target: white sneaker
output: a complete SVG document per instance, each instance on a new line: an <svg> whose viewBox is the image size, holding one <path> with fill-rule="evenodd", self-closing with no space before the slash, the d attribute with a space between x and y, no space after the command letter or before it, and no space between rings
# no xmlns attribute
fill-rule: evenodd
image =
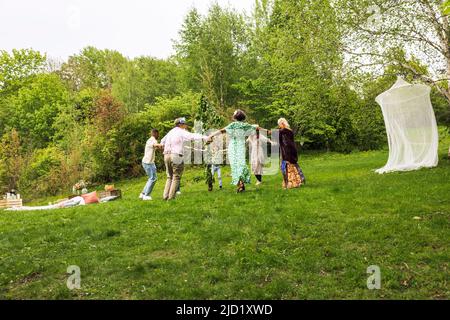
<svg viewBox="0 0 450 320"><path fill-rule="evenodd" d="M142 199L144 201L151 201L152 199L152 197L150 196L146 196L144 195Z"/></svg>
<svg viewBox="0 0 450 320"><path fill-rule="evenodd" d="M181 195L181 191L177 191L176 193L177 195Z"/></svg>
<svg viewBox="0 0 450 320"><path fill-rule="evenodd" d="M262 184L262 182L258 181L257 181L255 185L258 186Z"/></svg>
<svg viewBox="0 0 450 320"><path fill-rule="evenodd" d="M139 195L139 199L143 199L144 195L142 193Z"/></svg>

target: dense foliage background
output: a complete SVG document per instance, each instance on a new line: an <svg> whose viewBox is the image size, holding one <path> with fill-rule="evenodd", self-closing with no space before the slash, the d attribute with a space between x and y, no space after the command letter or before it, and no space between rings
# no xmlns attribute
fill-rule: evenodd
<svg viewBox="0 0 450 320"><path fill-rule="evenodd" d="M374 1L289 0L255 1L255 9L250 17L231 9L212 5L207 15L201 15L194 9L186 16L173 57L163 60L146 56L130 59L115 51L88 47L61 63L49 60L44 54L30 49L0 51L0 191L15 188L28 195L66 193L76 181L83 179L95 183L102 183L143 174L140 163L145 143L151 129L155 127L163 134L170 129L174 118L185 115L192 123L205 99L225 123L235 108L245 108L253 122L268 128L275 128L277 119L282 116L290 120L299 143L305 149L327 150L343 152L381 148L385 146L385 131L381 110L374 100L376 96L391 86L399 74L410 81L421 81L433 87L432 98L438 120L443 126L450 123L449 80L438 75L450 76L450 59L448 17L443 13L448 9L442 0L428 0L414 1L441 13L442 30L436 29L437 47L444 32L443 52L436 63L420 58L415 52L427 52L427 43L431 48L429 37L422 48L417 38L409 38L393 22L363 40L376 42L384 48L385 56L373 51L367 53L377 57L376 61L355 62L351 46L366 30L360 21L356 26L353 14L370 22L370 14L365 13ZM407 8L411 1L376 1L388 13ZM417 25L426 27L427 21L412 11L409 16ZM376 64L381 68L367 68ZM400 42L409 42L407 47Z"/></svg>

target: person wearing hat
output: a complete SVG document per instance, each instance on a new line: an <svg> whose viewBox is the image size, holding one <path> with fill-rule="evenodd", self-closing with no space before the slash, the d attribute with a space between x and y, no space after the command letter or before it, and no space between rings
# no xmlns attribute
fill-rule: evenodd
<svg viewBox="0 0 450 320"><path fill-rule="evenodd" d="M201 140L207 141L208 137L200 134L191 133L187 131L187 124L185 118L179 118L175 120L175 126L161 141L161 143L164 147L164 160L166 168L167 179L163 196L164 200L171 200L175 198L184 169L183 154L184 144L186 141Z"/></svg>

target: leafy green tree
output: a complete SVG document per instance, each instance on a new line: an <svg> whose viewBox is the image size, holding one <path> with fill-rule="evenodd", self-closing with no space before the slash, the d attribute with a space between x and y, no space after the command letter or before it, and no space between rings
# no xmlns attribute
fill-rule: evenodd
<svg viewBox="0 0 450 320"><path fill-rule="evenodd" d="M201 97L200 94L189 91L172 98L167 98L161 97L157 99L156 103L146 106L146 110L143 112L150 120L151 118L155 127L159 130L161 134L164 134L174 127L174 119L181 117L186 117L189 125L193 127L195 116L197 111L198 103Z"/></svg>
<svg viewBox="0 0 450 320"><path fill-rule="evenodd" d="M97 97L102 93L102 90L94 89L90 88L86 88L78 92L76 92L72 98L72 105L74 120L81 124L85 124L91 120L94 116L96 107L95 105Z"/></svg>
<svg viewBox="0 0 450 320"><path fill-rule="evenodd" d="M114 81L118 75L125 67L127 63L127 59L123 55L116 51L110 50L100 50L93 47L85 47L80 53L80 54L69 57L68 61L63 64L59 72L61 77L67 84L72 91L79 91L83 89L90 88L100 89L111 88Z"/></svg>
<svg viewBox="0 0 450 320"><path fill-rule="evenodd" d="M54 130L53 139L53 143L69 154L77 148L75 146L82 138L86 127L92 122L96 112L96 100L100 94L97 90L87 89L83 89L82 91L71 97L68 105L62 108L55 119L53 125Z"/></svg>
<svg viewBox="0 0 450 320"><path fill-rule="evenodd" d="M203 95L200 100L200 101L196 115L196 121L200 122L203 130L203 134L208 130L213 130L222 127L223 122L223 118L219 116L217 112ZM204 171L205 181L208 186L208 190L212 192L214 182L215 180L212 174L212 167L210 156L211 158L211 152L209 149L204 155L205 167ZM211 148L208 145L207 148Z"/></svg>
<svg viewBox="0 0 450 320"><path fill-rule="evenodd" d="M204 94L212 104L217 106L219 111L224 113L227 107L235 105L238 99L238 92L233 86L241 77L243 57L249 44L249 37L248 28L244 16L231 9L225 9L216 4L210 8L206 16L201 15L194 8L187 16L180 32L180 40L175 46L177 52L176 57L183 71L185 82L188 88Z"/></svg>
<svg viewBox="0 0 450 320"><path fill-rule="evenodd" d="M92 123L97 131L102 134L105 134L124 119L126 114L125 110L124 105L113 96L109 90L103 90L95 100L95 109L94 114L92 118Z"/></svg>
<svg viewBox="0 0 450 320"><path fill-rule="evenodd" d="M39 52L28 49L23 49L19 50L13 49L11 53L3 50L0 51L0 134L5 131L7 125L10 120L11 114L13 110L8 100L10 96L14 96L21 87L30 83L36 75L42 73L45 69L46 57Z"/></svg>
<svg viewBox="0 0 450 320"><path fill-rule="evenodd" d="M128 115L120 121L116 121L106 132L98 135L98 130L96 125L88 125L81 141L82 147L82 156L79 163L83 166L83 171L89 180L97 182L111 182L118 179L141 176L142 172L142 168L141 163L145 145L152 127L152 120L145 113L141 112Z"/></svg>
<svg viewBox="0 0 450 320"><path fill-rule="evenodd" d="M446 2L445 0L442 6L442 10L443 14L448 15L450 15L450 0L446 0Z"/></svg>
<svg viewBox="0 0 450 320"><path fill-rule="evenodd" d="M46 57L37 51L26 49L17 50L13 49L11 54L4 50L0 50L0 98L12 92L16 91L28 80L35 75L43 72L45 68Z"/></svg>
<svg viewBox="0 0 450 320"><path fill-rule="evenodd" d="M69 94L66 88L57 75L53 74L41 74L35 76L33 80L27 85L19 89L16 96L11 97L6 101L10 107L10 116L7 122L9 126L17 129L19 133L27 143L30 148L42 148L52 142L55 131L54 123L59 114L66 111L69 103Z"/></svg>
<svg viewBox="0 0 450 320"><path fill-rule="evenodd" d="M345 35L342 50L348 55L349 69L370 71L376 75L382 74L385 66L389 64L395 64L413 74L414 78L435 87L450 103L450 32L448 6L448 0L404 0L400 1L388 0L338 0L335 5L341 22L341 29ZM418 67L420 64L429 67L425 69Z"/></svg>
<svg viewBox="0 0 450 320"><path fill-rule="evenodd" d="M215 109L209 102L202 94L196 115L195 120L199 121L203 124L203 128L206 130L211 129L218 128L224 123L223 118L219 115Z"/></svg>
<svg viewBox="0 0 450 320"><path fill-rule="evenodd" d="M125 104L129 112L138 112L143 110L145 105L155 103L158 97L173 97L181 91L180 76L179 67L173 61L167 60L162 60L149 57L140 57L128 62L113 84L112 89L113 94Z"/></svg>
<svg viewBox="0 0 450 320"><path fill-rule="evenodd" d="M356 140L351 115L355 110L356 95L348 89L348 85L341 75L343 56L339 49L341 40L335 12L329 1L295 1L278 0L274 1L259 1L256 7L254 37L246 60L255 66L256 72L243 76L237 85L243 96L241 103L248 108L261 125L272 128L280 116L288 118L297 134L298 141L310 147L340 150L351 148Z"/></svg>
<svg viewBox="0 0 450 320"><path fill-rule="evenodd" d="M4 134L1 139L0 152L0 186L3 188L0 188L1 192L8 191L15 189L17 190L19 186L18 183L22 172L23 166L22 148L20 139L19 134L14 128L12 130Z"/></svg>
<svg viewBox="0 0 450 320"><path fill-rule="evenodd" d="M71 182L68 178L68 173L66 169L63 152L58 148L54 146L50 146L40 149L35 149L27 161L26 166L24 166L23 171L20 177L19 184L21 192L26 195L27 199L31 197L45 194L52 195L60 194L64 189L67 193L69 191Z"/></svg>

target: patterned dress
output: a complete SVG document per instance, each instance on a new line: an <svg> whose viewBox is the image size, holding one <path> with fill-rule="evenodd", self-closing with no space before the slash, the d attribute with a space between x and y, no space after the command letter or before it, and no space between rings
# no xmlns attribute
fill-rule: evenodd
<svg viewBox="0 0 450 320"><path fill-rule="evenodd" d="M250 172L247 165L246 156L246 137L247 137L255 133L257 126L253 125L243 122L235 121L228 125L225 129L229 136L228 155L230 163L231 168L232 182L233 185L237 185L241 181L245 183L250 183Z"/></svg>
<svg viewBox="0 0 450 320"><path fill-rule="evenodd" d="M306 180L302 170L298 164L298 153L297 148L295 144L293 132L289 129L281 129L280 132L280 145L282 162L281 165L281 169L283 176L283 188L286 189L297 188L304 184Z"/></svg>

